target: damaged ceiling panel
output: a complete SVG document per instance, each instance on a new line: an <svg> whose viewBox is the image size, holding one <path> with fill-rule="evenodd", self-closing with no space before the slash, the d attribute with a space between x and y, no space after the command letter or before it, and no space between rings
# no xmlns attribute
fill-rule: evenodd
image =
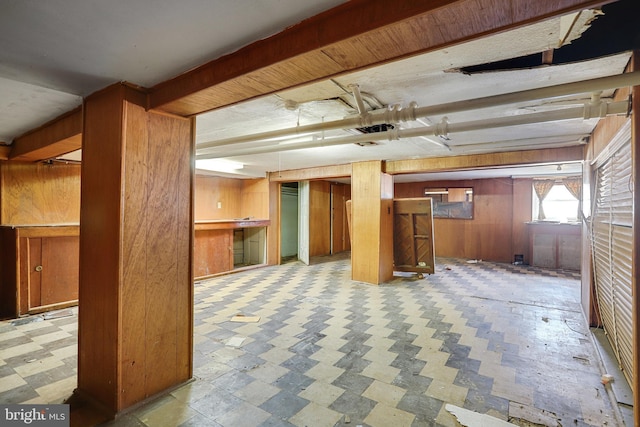
<svg viewBox="0 0 640 427"><path fill-rule="evenodd" d="M537 51L498 60L488 60L482 63L473 64L463 67L462 71L469 74L505 70L521 69L580 62L602 57L614 55L640 48L640 30L634 17L640 16L640 3L635 0L621 0L616 2L604 5L602 9L583 11L577 14L568 15L561 18L561 39L558 46L552 47L547 59Z"/></svg>
<svg viewBox="0 0 640 427"><path fill-rule="evenodd" d="M412 121L395 124L381 124L371 136L370 143L331 145L330 138L346 138L358 133L357 126L299 135L295 128L349 118L358 117L357 101L352 93L354 86L358 87L366 113L390 109L405 110L413 103L420 107L427 107L615 75L623 72L630 58L630 52L576 63L470 74L460 71L467 66L537 53L571 42L589 32L589 25L600 12L586 11L562 18L557 18L377 67L292 89L198 116L198 142L200 146L227 138L282 129L294 129L295 140L289 140L285 148L282 141L255 141L198 150L198 156L227 157L254 169L272 171L346 163L365 160L391 160L555 147L584 144L597 121L577 119L496 128L470 132L451 133L443 132L397 140L386 138L386 129L404 130L426 128L446 122L456 124L559 110L582 105L590 100L590 92L546 99L515 101L509 104L444 114L438 113ZM291 150L298 142L307 144L304 149ZM612 96L613 89L600 94L605 99ZM258 150L252 155L251 148Z"/></svg>

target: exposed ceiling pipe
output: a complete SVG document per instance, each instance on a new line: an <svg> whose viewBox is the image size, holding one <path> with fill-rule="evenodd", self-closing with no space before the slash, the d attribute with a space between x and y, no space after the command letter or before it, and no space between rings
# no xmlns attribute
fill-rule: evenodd
<svg viewBox="0 0 640 427"><path fill-rule="evenodd" d="M629 86L640 85L640 71L636 71L618 75L598 78L522 91L473 99L426 107L418 107L413 102L409 107L400 109L396 108L379 109L368 112L365 116L359 116L339 120L294 127L201 143L197 144L197 149L203 149L294 135L305 133L336 129L350 129L388 123L395 124L402 122L414 121L419 118L442 115L509 104L585 93L589 93Z"/></svg>
<svg viewBox="0 0 640 427"><path fill-rule="evenodd" d="M627 114L629 106L628 100L609 103L599 102L586 104L582 107L575 107L543 112L459 123L450 123L445 119L441 122L429 127L406 129L390 129L384 132L342 137L318 139L298 143L269 145L231 150L221 150L216 153L197 154L196 159L202 159L230 157L288 151L301 149L323 147L373 141L392 141L407 138L426 136L446 137L451 133L467 132L487 129L573 119L585 119L598 118L616 114Z"/></svg>
<svg viewBox="0 0 640 427"><path fill-rule="evenodd" d="M364 103L359 89L359 85L355 84L352 84L349 86L352 91L356 104L358 112L361 116L367 115L367 111L364 105Z"/></svg>
<svg viewBox="0 0 640 427"><path fill-rule="evenodd" d="M536 147L540 147L551 146L555 148L559 147L581 145L585 144L588 140L587 135L568 135L546 138L529 138L525 137L518 139L503 140L491 142L485 142L473 144L464 144L452 146L452 151L457 153L466 154L471 154L479 152L485 152L488 150L511 149L521 147L530 147L535 141Z"/></svg>

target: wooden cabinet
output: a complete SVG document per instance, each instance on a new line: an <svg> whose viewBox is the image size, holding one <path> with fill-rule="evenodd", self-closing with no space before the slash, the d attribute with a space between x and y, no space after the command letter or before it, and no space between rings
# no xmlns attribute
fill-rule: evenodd
<svg viewBox="0 0 640 427"><path fill-rule="evenodd" d="M77 304L78 300L79 274L79 227L74 225L70 226L5 226L1 228L0 241L3 257L0 267L0 294L2 301L0 308L2 317L13 317L55 309Z"/></svg>
<svg viewBox="0 0 640 427"><path fill-rule="evenodd" d="M530 265L544 268L572 270L579 271L581 266L581 228L579 224L568 224L537 222L529 223L530 250L531 258Z"/></svg>
<svg viewBox="0 0 640 427"><path fill-rule="evenodd" d="M394 199L394 270L433 274L435 271L433 231L432 202L431 198L415 198L411 199Z"/></svg>
<svg viewBox="0 0 640 427"><path fill-rule="evenodd" d="M232 230L218 229L212 230L196 230L194 242L194 275L196 279L211 276L223 272L229 271L233 269L233 257L231 256L232 244Z"/></svg>
<svg viewBox="0 0 640 427"><path fill-rule="evenodd" d="M270 224L270 220L212 220L210 221L196 221L195 226L194 253L194 279L201 279L223 273L229 272L235 269L253 265L266 264L266 228Z"/></svg>

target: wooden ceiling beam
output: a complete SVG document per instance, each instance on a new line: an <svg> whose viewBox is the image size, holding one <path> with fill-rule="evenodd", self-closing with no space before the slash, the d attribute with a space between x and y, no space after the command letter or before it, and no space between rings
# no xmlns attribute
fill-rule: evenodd
<svg viewBox="0 0 640 427"><path fill-rule="evenodd" d="M384 172L392 175L452 171L459 171L503 167L582 161L585 157L585 145L567 147L490 153L426 158L390 161L384 162ZM351 164L327 166L287 170L269 173L269 180L273 182L292 182L306 180L327 180L351 177Z"/></svg>
<svg viewBox="0 0 640 427"><path fill-rule="evenodd" d="M472 170L513 166L520 166L563 162L582 161L585 157L585 145L578 145L569 147L529 150L490 153L414 159L391 161L386 162L385 172L392 175L403 174L435 172Z"/></svg>
<svg viewBox="0 0 640 427"><path fill-rule="evenodd" d="M64 154L80 149L82 146L82 108L78 107L46 124L15 139L12 145L9 155L9 160L28 161L38 161L57 157Z"/></svg>
<svg viewBox="0 0 640 427"><path fill-rule="evenodd" d="M0 160L8 160L10 151L12 147L9 145L4 144L6 143L0 142Z"/></svg>
<svg viewBox="0 0 640 427"><path fill-rule="evenodd" d="M255 42L231 54L224 56L150 88L147 103L149 108L183 116L191 116L264 95L437 49L524 25L550 17L599 6L613 0L560 0L552 2L532 2L528 0L437 0L417 2L413 0L353 0L305 20L269 38ZM13 160L35 161L55 157L81 148L82 110L78 108L16 139L7 158Z"/></svg>
<svg viewBox="0 0 640 427"><path fill-rule="evenodd" d="M347 178L351 177L352 169L351 163L338 165L324 166L308 168L287 170L275 172L271 172L269 175L269 180L273 182L293 182L307 180L327 180L332 179Z"/></svg>
<svg viewBox="0 0 640 427"><path fill-rule="evenodd" d="M413 0L353 0L299 23L269 38L255 42L231 54L219 58L151 88L149 96L149 108L186 116L194 115L278 91L441 48L490 34L507 30L551 17L602 5L612 0L562 0L551 2L533 2L529 0L437 0L417 2Z"/></svg>

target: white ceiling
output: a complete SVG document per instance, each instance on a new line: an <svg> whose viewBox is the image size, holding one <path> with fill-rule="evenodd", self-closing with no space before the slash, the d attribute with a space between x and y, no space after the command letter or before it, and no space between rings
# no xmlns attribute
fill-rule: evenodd
<svg viewBox="0 0 640 427"><path fill-rule="evenodd" d="M318 0L310 1L288 0L183 0L179 1L157 0L2 0L0 4L0 141L10 142L19 135L80 105L83 97L118 81L126 81L145 87L150 87L211 60L278 32L322 11L340 4L345 0Z"/></svg>
<svg viewBox="0 0 640 427"><path fill-rule="evenodd" d="M83 97L112 83L122 80L148 87L287 27L342 2L334 0L303 2L292 0L217 1L189 0L178 2L150 0L89 0L4 0L0 5L0 141L11 142L15 137L81 104ZM349 85L358 84L368 109L386 108L396 103L405 108L414 100L420 107L430 106L622 73L631 54L624 53L585 62L463 75L458 68L538 53L558 47L561 39L572 40L578 38L592 15L586 12L578 17L578 25L567 26L575 17L557 18L408 59L264 97L201 115L197 119L197 144L254 133L340 119L357 114ZM409 138L398 141L378 141L377 145L362 147L353 144L230 157L245 166L230 176L246 177L264 176L265 172L378 159L389 160L477 153L579 144L582 137L590 133L596 122L579 119L452 134L448 135L450 150L438 144L443 141L437 136ZM498 107L448 114L448 122L455 123L498 117L507 117L560 108L587 101L590 93L576 97L522 102ZM436 179L543 173L556 173L556 166L535 170L484 171L473 174L438 175ZM444 116L435 114L417 122L401 124L403 129L439 123ZM198 154L224 158L231 148L198 150ZM315 139L355 134L353 130L335 130L316 135ZM407 180L423 179L430 176L403 176Z"/></svg>

